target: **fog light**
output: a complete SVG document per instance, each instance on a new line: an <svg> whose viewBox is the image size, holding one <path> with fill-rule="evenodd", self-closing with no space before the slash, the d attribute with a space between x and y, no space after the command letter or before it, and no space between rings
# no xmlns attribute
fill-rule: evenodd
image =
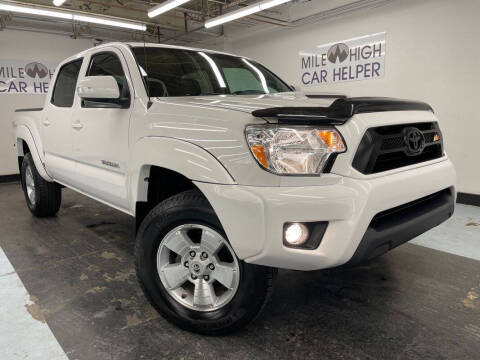
<svg viewBox="0 0 480 360"><path fill-rule="evenodd" d="M296 246L301 245L307 241L309 234L308 228L304 225L300 223L291 223L286 226L284 230L284 238L286 242L290 245Z"/></svg>

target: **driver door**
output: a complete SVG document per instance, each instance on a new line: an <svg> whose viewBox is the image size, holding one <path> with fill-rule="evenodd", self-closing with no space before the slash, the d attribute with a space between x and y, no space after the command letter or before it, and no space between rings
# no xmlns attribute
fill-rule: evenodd
<svg viewBox="0 0 480 360"><path fill-rule="evenodd" d="M78 101L73 113L72 124L74 130L73 137L73 155L76 162L77 176L76 188L97 199L105 202L124 211L129 212L128 207L127 164L129 152L128 136L133 103L130 90L129 72L122 53L117 48L103 48L84 59L89 62L80 78L98 76L113 76L117 81L121 96L127 100L122 106L114 101L97 102L82 100Z"/></svg>

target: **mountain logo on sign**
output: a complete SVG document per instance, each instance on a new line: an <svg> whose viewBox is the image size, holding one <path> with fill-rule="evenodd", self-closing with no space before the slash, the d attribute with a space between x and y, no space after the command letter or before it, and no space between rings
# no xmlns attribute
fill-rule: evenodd
<svg viewBox="0 0 480 360"><path fill-rule="evenodd" d="M48 68L44 65L40 63L36 62L31 62L33 63L30 63L25 66L25 70L26 74L32 78L33 78L37 77L41 79L46 77L49 73L49 72Z"/></svg>
<svg viewBox="0 0 480 360"><path fill-rule="evenodd" d="M342 43L337 43L329 48L327 55L328 60L332 63L336 63L338 59L340 64L341 63L348 57L349 49L349 48L346 44Z"/></svg>

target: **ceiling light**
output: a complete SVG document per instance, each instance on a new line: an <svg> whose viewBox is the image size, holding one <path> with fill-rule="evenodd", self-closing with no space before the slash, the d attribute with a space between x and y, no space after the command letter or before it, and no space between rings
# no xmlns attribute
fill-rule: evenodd
<svg viewBox="0 0 480 360"><path fill-rule="evenodd" d="M216 26L256 13L285 3L292 0L266 0L259 3L251 5L235 11L226 14L212 19L205 22L205 27L210 28Z"/></svg>
<svg viewBox="0 0 480 360"><path fill-rule="evenodd" d="M273 7L281 5L287 2L292 1L290 0L268 0L270 1L265 1L260 4L261 11L262 10L266 10Z"/></svg>
<svg viewBox="0 0 480 360"><path fill-rule="evenodd" d="M81 22L93 23L98 24L110 26L126 28L135 30L146 31L146 25L142 24L113 20L108 19L74 14L73 16L73 20Z"/></svg>
<svg viewBox="0 0 480 360"><path fill-rule="evenodd" d="M48 10L38 9L40 8L29 7L23 6L11 5L4 3L0 3L0 10L14 12L19 13L30 14L40 16L52 17L72 20L72 14L64 12Z"/></svg>
<svg viewBox="0 0 480 360"><path fill-rule="evenodd" d="M66 0L53 0L53 4L58 7L64 4Z"/></svg>
<svg viewBox="0 0 480 360"><path fill-rule="evenodd" d="M249 6L222 16L217 17L211 20L206 21L205 23L205 27L208 28L214 27L230 21L250 15L257 12L261 11L259 6L257 5L252 5L254 6Z"/></svg>
<svg viewBox="0 0 480 360"><path fill-rule="evenodd" d="M174 8L182 5L192 0L170 0L151 8L148 12L148 17L153 18Z"/></svg>
<svg viewBox="0 0 480 360"><path fill-rule="evenodd" d="M144 24L122 21L104 18L81 15L74 14L61 11L51 10L45 10L40 8L23 6L12 5L4 3L0 3L0 10L19 13L29 14L38 16L42 16L60 18L69 20L73 20L81 22L100 24L110 26L126 28L134 30L146 31L146 25ZM53 0L56 1L61 1L59 0Z"/></svg>

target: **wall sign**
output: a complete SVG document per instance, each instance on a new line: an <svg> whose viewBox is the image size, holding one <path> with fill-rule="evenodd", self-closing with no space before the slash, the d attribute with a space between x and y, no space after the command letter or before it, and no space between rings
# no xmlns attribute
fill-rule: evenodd
<svg viewBox="0 0 480 360"><path fill-rule="evenodd" d="M54 72L56 65L52 63L48 62L0 59L0 95L7 94L45 94L48 92L49 84Z"/></svg>
<svg viewBox="0 0 480 360"><path fill-rule="evenodd" d="M300 51L301 64L300 83L304 86L310 86L360 80L370 80L383 77L385 72L386 32L374 34L322 45L318 45L314 50L304 51Z"/></svg>

